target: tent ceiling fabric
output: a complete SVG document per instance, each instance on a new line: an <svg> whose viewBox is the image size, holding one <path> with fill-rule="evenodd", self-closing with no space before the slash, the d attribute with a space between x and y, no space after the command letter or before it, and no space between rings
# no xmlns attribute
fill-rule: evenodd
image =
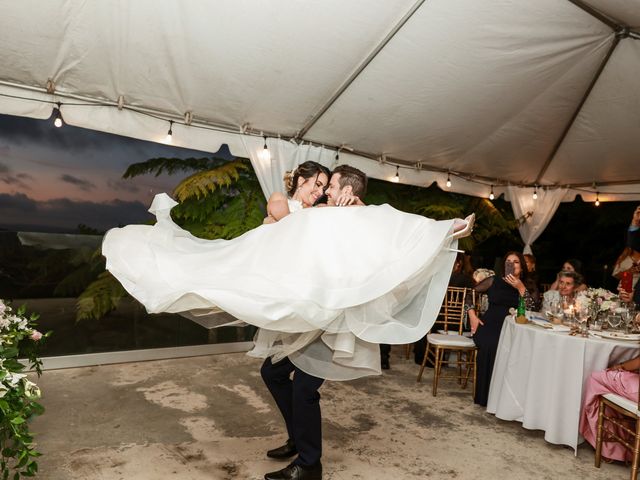
<svg viewBox="0 0 640 480"><path fill-rule="evenodd" d="M485 194L490 183L533 184L544 169L539 185L599 185L600 199L640 199L640 6L640 0L536 0L456 0L342 0L194 1L145 0L112 2L0 0L0 113L47 118L53 105L32 100L61 101L65 121L80 126L157 141L166 135L168 118L178 121L173 130L176 144L211 151L228 142L233 153L243 153L242 131L294 137L303 130L302 140L333 147L346 145L363 156L355 162L370 175L388 179L396 168L371 160L384 156L391 164L420 165L430 172L402 169L403 183L444 185L447 170L463 175L450 189L464 193ZM609 23L631 28L632 35L618 39L613 28L587 11L597 9ZM115 105L122 95L126 109L68 104L88 102ZM570 188L567 200L582 192L585 199L593 200L596 194ZM187 111L193 114L193 126L179 125ZM46 94L47 80L53 80L54 94ZM217 131L197 129L197 125L218 127ZM135 109L155 115L142 116Z"/></svg>

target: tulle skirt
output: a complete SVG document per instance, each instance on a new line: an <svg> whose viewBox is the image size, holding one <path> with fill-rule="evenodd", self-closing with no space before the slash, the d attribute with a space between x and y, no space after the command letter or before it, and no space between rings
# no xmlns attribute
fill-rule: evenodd
<svg viewBox="0 0 640 480"><path fill-rule="evenodd" d="M204 240L195 237L173 223L169 211L176 203L164 194L157 195L150 210L158 218L155 226L135 225L109 230L102 245L108 269L132 296L142 303L150 313L167 312L201 314L218 307L246 323L259 327L251 355L263 358L271 355L274 362L288 355L295 365L311 375L331 380L347 380L380 373L379 343L400 344L411 343L423 337L433 324L440 308L456 255L457 241L452 238L453 221L437 221L399 211L389 206L308 208L291 214L274 224L262 225L233 240Z"/></svg>

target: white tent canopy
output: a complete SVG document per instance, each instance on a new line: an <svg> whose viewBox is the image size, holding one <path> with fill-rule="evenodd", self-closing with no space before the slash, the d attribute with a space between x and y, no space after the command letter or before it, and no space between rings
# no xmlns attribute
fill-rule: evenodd
<svg viewBox="0 0 640 480"><path fill-rule="evenodd" d="M564 191L553 196L571 201L579 192L587 200L626 200L640 198L640 0L429 0L260 0L93 2L75 1L0 0L0 113L47 119L58 101L65 123L147 140L163 141L172 122L172 144L213 152L226 143L234 155L251 157L266 194L279 188L282 171L308 158L332 165L341 146L338 162L356 165L372 177L390 179L399 168L400 182L426 186L436 182L442 189L450 176L452 191L481 196L506 192L529 197L535 188ZM263 131L273 158L267 162L257 158L264 145Z"/></svg>

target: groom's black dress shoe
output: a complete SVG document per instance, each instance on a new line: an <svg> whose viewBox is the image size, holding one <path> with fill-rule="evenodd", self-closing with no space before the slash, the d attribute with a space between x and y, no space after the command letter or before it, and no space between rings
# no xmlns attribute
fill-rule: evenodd
<svg viewBox="0 0 640 480"><path fill-rule="evenodd" d="M271 458L278 459L285 459L290 457L298 453L295 445L292 440L288 439L286 443L283 446L267 451L267 456Z"/></svg>
<svg viewBox="0 0 640 480"><path fill-rule="evenodd" d="M266 480L322 480L322 466L320 462L310 467L305 467L295 464L291 464L283 469L275 472L267 473L264 478Z"/></svg>

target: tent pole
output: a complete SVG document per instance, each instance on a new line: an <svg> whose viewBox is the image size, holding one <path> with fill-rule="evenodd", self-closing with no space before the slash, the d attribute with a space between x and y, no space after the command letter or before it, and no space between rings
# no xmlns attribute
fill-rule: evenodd
<svg viewBox="0 0 640 480"><path fill-rule="evenodd" d="M590 94L618 44L620 40L621 36L616 33L611 46L600 64L584 94L573 114L567 123L561 134L547 158L544 164L540 170L535 180L534 184L541 184L542 178L546 172L577 118Z"/></svg>
<svg viewBox="0 0 640 480"><path fill-rule="evenodd" d="M404 16L399 21L385 37L359 65L355 70L343 83L338 89L330 98L295 135L294 140L301 140L307 132L337 100L371 62L423 4L427 0L418 0Z"/></svg>
<svg viewBox="0 0 640 480"><path fill-rule="evenodd" d="M568 1L598 20L610 27L614 31L616 31L625 26L618 21L607 16L602 13L589 5L585 4L582 0L568 0Z"/></svg>

